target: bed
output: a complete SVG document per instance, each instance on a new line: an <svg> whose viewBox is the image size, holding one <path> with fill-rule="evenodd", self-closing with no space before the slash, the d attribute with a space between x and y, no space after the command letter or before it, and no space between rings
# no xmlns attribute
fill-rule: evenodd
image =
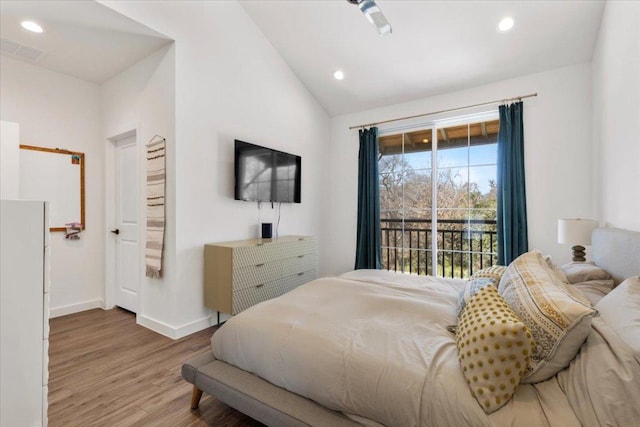
<svg viewBox="0 0 640 427"><path fill-rule="evenodd" d="M310 282L278 298L260 304L232 318L212 336L212 350L183 364L182 377L194 385L191 407L196 409L203 391L267 425L280 426L380 426L528 426L633 425L640 417L636 403L640 398L640 278L640 233L602 227L594 231L592 254L595 266L585 274L583 265L571 266L558 285L566 288L561 294L584 313L561 333L568 335L584 331L584 337L569 344L567 339L552 347L551 360L540 361L532 371L534 354L526 355L527 367L520 369L511 396L482 407L491 384L474 389L476 366L461 358L465 351L461 328L470 325L465 316L486 292L499 298L518 298L519 287L508 280L475 279L479 285L467 302L464 297L473 281L421 277L382 271L362 270ZM534 333L530 348L543 353L545 338L537 335L534 327L522 328L519 334ZM501 277L526 280L530 270L508 270ZM601 290L603 284L610 289L587 295L578 289ZM516 360L495 375L516 370ZM560 269L545 258L549 271ZM608 275L590 278L591 270ZM554 365L559 355L567 359ZM528 257L542 259L541 255L533 253ZM458 331L452 332L451 326L458 324ZM494 383L504 389L505 381ZM568 282L568 276L581 282Z"/></svg>

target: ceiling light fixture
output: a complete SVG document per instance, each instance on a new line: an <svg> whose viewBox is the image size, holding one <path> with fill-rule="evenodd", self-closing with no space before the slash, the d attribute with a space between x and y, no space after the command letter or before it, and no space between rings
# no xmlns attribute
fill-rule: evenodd
<svg viewBox="0 0 640 427"><path fill-rule="evenodd" d="M502 32L506 32L512 29L514 25L514 19L511 17L505 17L499 22L498 27L498 31Z"/></svg>
<svg viewBox="0 0 640 427"><path fill-rule="evenodd" d="M358 6L369 22L375 26L380 35L387 35L392 33L392 29L389 23L379 7L377 5L374 0L346 0L350 3Z"/></svg>
<svg viewBox="0 0 640 427"><path fill-rule="evenodd" d="M23 21L22 23L21 21L21 26L25 29L31 32L38 33L42 33L45 31L44 30L40 25L33 21Z"/></svg>
<svg viewBox="0 0 640 427"><path fill-rule="evenodd" d="M336 70L333 75L336 80L342 80L344 79L344 75L343 71L339 70Z"/></svg>
<svg viewBox="0 0 640 427"><path fill-rule="evenodd" d="M426 138L422 140L423 143L427 143L430 141Z"/></svg>

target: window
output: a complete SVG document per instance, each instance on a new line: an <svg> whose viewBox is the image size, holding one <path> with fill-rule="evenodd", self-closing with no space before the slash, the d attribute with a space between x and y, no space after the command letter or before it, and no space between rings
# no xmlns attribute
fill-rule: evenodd
<svg viewBox="0 0 640 427"><path fill-rule="evenodd" d="M497 261L496 210L497 137L499 126L496 114L489 119L436 123L426 128L408 130L400 133L382 134L379 139L380 154L379 161L383 268L408 273L449 277L467 277L478 269L492 265Z"/></svg>

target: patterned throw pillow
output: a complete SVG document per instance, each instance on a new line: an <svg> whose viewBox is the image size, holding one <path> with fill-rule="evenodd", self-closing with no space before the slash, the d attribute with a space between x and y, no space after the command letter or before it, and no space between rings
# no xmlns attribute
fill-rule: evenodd
<svg viewBox="0 0 640 427"><path fill-rule="evenodd" d="M495 279L497 285L501 279L507 268L507 267L499 265L495 265L490 267L482 269L474 273L470 276L470 280L478 278L488 278Z"/></svg>
<svg viewBox="0 0 640 427"><path fill-rule="evenodd" d="M457 307L456 314L459 318L461 314L466 305L476 293L477 293L482 289L488 286L492 286L497 289L498 282L494 278L484 277L480 277L471 280L467 282L464 288L460 294L457 303Z"/></svg>
<svg viewBox="0 0 640 427"><path fill-rule="evenodd" d="M456 341L460 364L472 394L487 414L493 412L508 402L515 392L528 366L530 355L535 346L531 333L508 306L494 286L488 286L481 289L473 296L464 309L460 318L456 334Z"/></svg>
<svg viewBox="0 0 640 427"><path fill-rule="evenodd" d="M522 255L510 264L499 285L499 291L514 312L527 326L531 332L536 343L535 349L531 356L530 365L523 382L534 383L548 379L567 366L577 353L590 332L592 317L598 313L589 304L585 304L568 294L560 280L538 252L532 251Z"/></svg>
<svg viewBox="0 0 640 427"><path fill-rule="evenodd" d="M542 257L545 259L545 260L550 269L553 270L558 277L561 282L566 284L570 283L564 271L554 263L550 255L546 255Z"/></svg>

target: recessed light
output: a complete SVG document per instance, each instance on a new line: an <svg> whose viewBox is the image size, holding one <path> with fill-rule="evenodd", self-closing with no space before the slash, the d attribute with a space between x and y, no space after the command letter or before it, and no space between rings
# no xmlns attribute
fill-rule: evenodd
<svg viewBox="0 0 640 427"><path fill-rule="evenodd" d="M343 71L339 70L336 70L333 75L336 80L342 80L344 79L344 75Z"/></svg>
<svg viewBox="0 0 640 427"><path fill-rule="evenodd" d="M24 21L20 23L22 27L27 30L36 33L42 33L45 31L44 30L40 25L33 21Z"/></svg>
<svg viewBox="0 0 640 427"><path fill-rule="evenodd" d="M426 138L422 140L423 143L427 143L430 141Z"/></svg>
<svg viewBox="0 0 640 427"><path fill-rule="evenodd" d="M505 17L499 22L498 27L498 31L502 32L506 32L510 30L511 30L514 25L514 19L511 17Z"/></svg>

